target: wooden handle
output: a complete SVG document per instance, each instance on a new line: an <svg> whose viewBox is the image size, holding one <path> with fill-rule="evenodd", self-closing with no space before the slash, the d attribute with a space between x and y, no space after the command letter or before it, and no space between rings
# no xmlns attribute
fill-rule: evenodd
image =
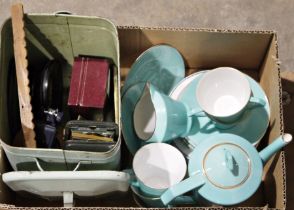
<svg viewBox="0 0 294 210"><path fill-rule="evenodd" d="M15 61L18 90L19 103L20 109L20 116L21 120L22 128L24 135L25 143L26 147L35 148L36 144L33 119L33 115L32 111L30 91L28 73L28 66L27 55L23 17L24 17L23 8L23 4L16 4L11 7L12 25L13 32L14 50Z"/></svg>

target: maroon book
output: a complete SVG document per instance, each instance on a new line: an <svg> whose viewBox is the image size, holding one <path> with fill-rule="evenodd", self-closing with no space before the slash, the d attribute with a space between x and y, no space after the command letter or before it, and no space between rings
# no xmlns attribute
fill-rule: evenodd
<svg viewBox="0 0 294 210"><path fill-rule="evenodd" d="M68 101L68 105L79 109L84 107L87 108L97 108L102 109L104 108L107 92L107 86L109 74L109 63L107 59L94 58L86 57L78 57L74 59L71 79L69 96Z"/></svg>

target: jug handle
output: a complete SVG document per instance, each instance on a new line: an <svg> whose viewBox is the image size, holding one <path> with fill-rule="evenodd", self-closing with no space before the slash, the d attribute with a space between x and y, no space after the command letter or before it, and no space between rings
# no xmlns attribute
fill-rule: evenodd
<svg viewBox="0 0 294 210"><path fill-rule="evenodd" d="M196 188L200 187L205 184L205 180L202 174L200 173L196 173L198 174L193 175L177 184L174 185L165 191L161 196L161 200L164 205L167 205L173 200L177 197Z"/></svg>

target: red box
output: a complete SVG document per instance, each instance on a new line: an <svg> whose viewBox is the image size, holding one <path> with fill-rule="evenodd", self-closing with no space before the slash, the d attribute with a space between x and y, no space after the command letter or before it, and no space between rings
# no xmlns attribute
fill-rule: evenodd
<svg viewBox="0 0 294 210"><path fill-rule="evenodd" d="M78 57L74 59L74 61L71 80L69 96L68 101L68 105L78 108L83 108L81 107L90 108L96 108L103 109L104 107L107 94L107 90L109 74L109 63L107 59L94 58L86 57Z"/></svg>

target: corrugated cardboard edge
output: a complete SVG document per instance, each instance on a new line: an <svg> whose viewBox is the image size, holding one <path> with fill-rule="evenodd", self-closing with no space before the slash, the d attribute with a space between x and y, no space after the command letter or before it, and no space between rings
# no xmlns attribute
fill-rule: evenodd
<svg viewBox="0 0 294 210"><path fill-rule="evenodd" d="M283 116L282 97L282 88L280 72L280 65L278 51L278 47L277 32L270 30L233 30L219 29L191 28L157 27L133 26L117 26L118 29L136 29L159 30L182 31L212 32L229 33L237 33L260 34L273 34L274 39L275 43L276 53L276 62L278 73L279 86L280 110L280 129L281 127L280 133L282 134L284 131ZM262 207L235 207L231 208L225 207L187 207L170 208L168 209L180 210L178 209L185 210L219 210L223 209L234 210L282 210L278 208L269 208L266 206ZM15 207L14 205L0 204L0 209L12 209L19 210L23 209L30 210L54 210L69 209L62 207ZM84 210L93 210L97 209L102 210L121 210L130 209L141 210L145 210L148 208L132 207L76 207L73 209ZM285 159L284 150L281 153L282 162L283 186L283 202L286 210L286 176L285 163ZM159 210L163 208L149 208L147 209Z"/></svg>
<svg viewBox="0 0 294 210"><path fill-rule="evenodd" d="M280 110L280 127L281 129L280 134L282 135L284 132L284 125L283 112L282 93L282 88L281 73L280 66L279 53L278 42L278 38L277 33L274 33L274 37L276 53L276 63L278 71L279 84L279 88ZM286 194L286 168L285 157L285 153L283 149L281 153L282 163L282 167L283 173L282 171L283 177L283 189L284 187L283 194L283 202L286 210L287 205Z"/></svg>
<svg viewBox="0 0 294 210"><path fill-rule="evenodd" d="M140 26L117 26L118 29L137 29L156 30L160 30L179 31L188 31L207 32L211 32L230 33L240 33L257 34L276 34L276 31L270 30L237 30L219 29L200 28L191 28L173 27L158 27Z"/></svg>
<svg viewBox="0 0 294 210"><path fill-rule="evenodd" d="M278 82L278 86L279 104L279 108L280 114L279 112L280 124L280 131L279 135L282 135L284 132L283 110L282 99L282 87L281 78L280 65L279 56L278 41L278 37L276 32L273 33L273 38L272 42L274 46L274 53L276 54L272 55L272 57L273 60L277 70ZM282 202L285 210L286 208L286 170L285 157L285 153L283 149L280 153L281 160L282 178L282 195L283 193Z"/></svg>

